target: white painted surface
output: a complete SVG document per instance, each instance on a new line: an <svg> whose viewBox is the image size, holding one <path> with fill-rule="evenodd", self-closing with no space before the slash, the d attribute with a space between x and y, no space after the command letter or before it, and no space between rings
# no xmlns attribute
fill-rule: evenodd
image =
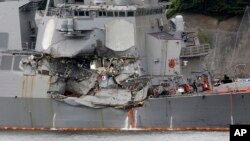
<svg viewBox="0 0 250 141"><path fill-rule="evenodd" d="M166 48L164 54L164 49L163 49L161 44L164 44L164 41L156 39L156 38L148 34L147 36L146 34L146 43L147 61L147 66L148 74L153 75L164 75L165 69L165 65L164 56L161 56L165 54L166 57Z"/></svg>
<svg viewBox="0 0 250 141"><path fill-rule="evenodd" d="M42 45L43 50L47 51L46 50L50 47L52 43L52 39L55 31L55 20L53 19L51 19L47 22L43 38Z"/></svg>
<svg viewBox="0 0 250 141"><path fill-rule="evenodd" d="M110 22L105 25L106 33L106 42L105 42L107 47L115 51L123 51L127 50L135 45L135 36L134 25L131 23L125 20L121 19L117 19Z"/></svg>
<svg viewBox="0 0 250 141"><path fill-rule="evenodd" d="M15 1L11 1L9 2L1 2L0 7L0 32L4 32L9 34L8 45L8 49L13 50L21 50L21 33L20 28L19 11L19 2Z"/></svg>
<svg viewBox="0 0 250 141"><path fill-rule="evenodd" d="M178 14L175 18L176 30L177 32L182 31L184 31L184 23L183 16L179 15Z"/></svg>

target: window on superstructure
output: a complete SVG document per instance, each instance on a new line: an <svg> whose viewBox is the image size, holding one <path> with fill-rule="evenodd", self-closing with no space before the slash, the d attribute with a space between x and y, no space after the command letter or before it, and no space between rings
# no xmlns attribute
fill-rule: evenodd
<svg viewBox="0 0 250 141"><path fill-rule="evenodd" d="M137 14L138 16L142 16L145 15L145 10L143 9L138 9Z"/></svg>
<svg viewBox="0 0 250 141"><path fill-rule="evenodd" d="M137 10L136 12L136 16L140 16L140 10Z"/></svg>
<svg viewBox="0 0 250 141"><path fill-rule="evenodd" d="M130 17L134 16L134 11L128 11L127 14L128 17Z"/></svg>
<svg viewBox="0 0 250 141"><path fill-rule="evenodd" d="M142 8L138 13L138 15L143 16L144 14L144 10Z"/></svg>
<svg viewBox="0 0 250 141"><path fill-rule="evenodd" d="M107 14L108 17L113 17L113 11L108 11Z"/></svg>
<svg viewBox="0 0 250 141"><path fill-rule="evenodd" d="M158 10L158 14L162 13L162 9L160 7Z"/></svg>
<svg viewBox="0 0 250 141"><path fill-rule="evenodd" d="M97 12L99 13L99 16L103 16L103 12L101 11Z"/></svg>
<svg viewBox="0 0 250 141"><path fill-rule="evenodd" d="M74 14L75 16L79 16L79 12L78 11L74 11Z"/></svg>
<svg viewBox="0 0 250 141"><path fill-rule="evenodd" d="M79 11L79 16L85 16L85 11Z"/></svg>
<svg viewBox="0 0 250 141"><path fill-rule="evenodd" d="M152 9L152 14L156 14L156 9Z"/></svg>
<svg viewBox="0 0 250 141"><path fill-rule="evenodd" d="M88 16L89 16L89 11L86 11L85 15Z"/></svg>
<svg viewBox="0 0 250 141"><path fill-rule="evenodd" d="M150 14L153 14L154 13L153 9L148 10L150 11Z"/></svg>
<svg viewBox="0 0 250 141"><path fill-rule="evenodd" d="M114 11L114 14L117 18L118 16L118 11Z"/></svg>
<svg viewBox="0 0 250 141"><path fill-rule="evenodd" d="M11 56L3 55L1 61L0 69L3 70L11 70L12 64L12 58L14 57Z"/></svg>
<svg viewBox="0 0 250 141"><path fill-rule="evenodd" d="M107 15L105 10L104 12L103 10L103 16L106 16Z"/></svg>
<svg viewBox="0 0 250 141"><path fill-rule="evenodd" d="M120 11L119 14L120 17L124 17L125 16L125 12L124 11Z"/></svg>
<svg viewBox="0 0 250 141"><path fill-rule="evenodd" d="M158 14L158 9L155 9L155 14Z"/></svg>
<svg viewBox="0 0 250 141"><path fill-rule="evenodd" d="M19 64L19 63L23 57L21 56L15 56L14 65L13 66L13 70L20 71Z"/></svg>
<svg viewBox="0 0 250 141"><path fill-rule="evenodd" d="M0 49L7 49L8 47L8 42L9 34L7 33L2 32L2 34L0 31Z"/></svg>
<svg viewBox="0 0 250 141"><path fill-rule="evenodd" d="M84 0L75 0L75 3L84 3Z"/></svg>

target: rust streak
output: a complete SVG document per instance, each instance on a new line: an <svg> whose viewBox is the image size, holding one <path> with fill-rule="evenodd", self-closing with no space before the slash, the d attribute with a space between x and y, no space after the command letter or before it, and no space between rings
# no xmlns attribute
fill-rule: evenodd
<svg viewBox="0 0 250 141"><path fill-rule="evenodd" d="M22 79L22 97L25 97L25 76L23 76Z"/></svg>
<svg viewBox="0 0 250 141"><path fill-rule="evenodd" d="M128 115L130 123L130 127L135 128L135 113L133 108L128 111Z"/></svg>

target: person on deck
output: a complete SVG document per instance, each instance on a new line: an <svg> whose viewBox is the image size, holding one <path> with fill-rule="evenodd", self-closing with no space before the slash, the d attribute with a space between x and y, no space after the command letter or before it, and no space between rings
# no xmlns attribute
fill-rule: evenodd
<svg viewBox="0 0 250 141"><path fill-rule="evenodd" d="M224 84L228 83L232 83L232 81L225 73L224 78L222 81Z"/></svg>
<svg viewBox="0 0 250 141"><path fill-rule="evenodd" d="M195 79L193 82L192 88L193 87L194 92L198 92L198 90L197 85Z"/></svg>

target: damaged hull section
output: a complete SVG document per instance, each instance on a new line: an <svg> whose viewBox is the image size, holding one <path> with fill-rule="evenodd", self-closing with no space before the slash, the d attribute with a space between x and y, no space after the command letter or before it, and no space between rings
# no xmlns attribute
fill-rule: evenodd
<svg viewBox="0 0 250 141"><path fill-rule="evenodd" d="M134 67L129 66L135 62L135 58L116 58L112 57L108 58L102 58L94 59L94 62L101 60L100 63L103 66L96 69L89 69L88 66L92 60L84 58L64 58L56 59L45 55L42 57L38 57L30 56L21 60L20 64L20 68L24 71L22 83L22 92L24 97L37 97L41 96L46 97L50 97L55 100L63 102L73 106L85 106L95 108L113 107L118 108L125 108L132 105L136 105L147 98L149 79L141 77L134 71L130 71L134 69ZM42 87L43 85L43 89L38 89Z"/></svg>

